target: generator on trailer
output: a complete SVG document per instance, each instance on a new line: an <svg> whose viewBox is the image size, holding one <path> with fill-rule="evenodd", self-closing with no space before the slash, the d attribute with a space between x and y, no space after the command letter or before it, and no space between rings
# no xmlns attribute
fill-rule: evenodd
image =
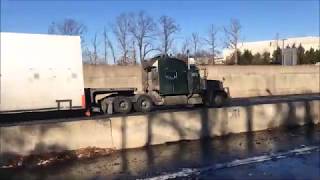
<svg viewBox="0 0 320 180"><path fill-rule="evenodd" d="M179 59L165 55L156 56L150 60L150 64L142 67L142 73L144 76L144 86L143 90L137 91L137 87L109 88L85 88L84 83L83 67L81 53L81 41L79 36L48 35L38 34L12 33L1 33L0 85L0 114L33 111L66 110L82 109L88 112L97 111L110 114L115 113L128 113L132 111L146 112L151 111L154 106L173 104L203 104L218 107L222 106L226 101L228 94L223 87L222 82L214 80L206 80L206 76L200 77L200 69L194 65Z"/></svg>
<svg viewBox="0 0 320 180"><path fill-rule="evenodd" d="M0 76L0 113L13 113L31 111L44 111L67 110L83 109L85 107L83 69L81 53L81 41L79 36L48 35L44 34L10 33L8 32L0 32L1 41Z"/></svg>

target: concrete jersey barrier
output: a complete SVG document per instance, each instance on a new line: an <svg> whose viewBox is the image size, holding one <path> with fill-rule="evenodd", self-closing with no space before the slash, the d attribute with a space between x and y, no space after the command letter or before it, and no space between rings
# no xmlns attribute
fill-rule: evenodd
<svg viewBox="0 0 320 180"><path fill-rule="evenodd" d="M302 101L272 104L264 104L248 106L244 106L220 108L206 108L183 111L170 112L153 112L149 114L140 115L105 118L93 120L82 120L70 122L60 122L39 124L25 125L6 127L0 127L0 164L5 162L18 155L40 154L46 152L58 152L68 150L74 150L88 147L92 147L122 149L141 147L147 145L152 145L183 140L195 140L204 137L208 137L219 136L234 133L257 131L281 126L302 125L308 123L319 123L320 117L320 100L306 100Z"/></svg>

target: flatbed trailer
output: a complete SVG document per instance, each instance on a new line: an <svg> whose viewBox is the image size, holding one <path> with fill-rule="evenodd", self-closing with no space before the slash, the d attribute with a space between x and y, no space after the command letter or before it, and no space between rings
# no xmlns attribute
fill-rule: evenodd
<svg viewBox="0 0 320 180"><path fill-rule="evenodd" d="M84 88L86 100L85 98L86 105L86 109L91 112L92 111L96 111L100 112L102 107L101 108L101 103L97 98L98 95L113 95L113 97L115 97L114 95L121 96L119 95L130 97L134 97L134 94L137 90L137 88L85 88L85 90ZM112 111L109 110L109 114L112 114Z"/></svg>

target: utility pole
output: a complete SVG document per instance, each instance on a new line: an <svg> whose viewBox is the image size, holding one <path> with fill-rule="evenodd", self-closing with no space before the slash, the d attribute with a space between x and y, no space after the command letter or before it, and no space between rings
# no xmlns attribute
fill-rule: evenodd
<svg viewBox="0 0 320 180"><path fill-rule="evenodd" d="M282 59L281 63L282 61L282 65L284 65L284 52L283 54L284 48L284 41L288 39L283 38L285 39L282 39L282 50L281 51Z"/></svg>

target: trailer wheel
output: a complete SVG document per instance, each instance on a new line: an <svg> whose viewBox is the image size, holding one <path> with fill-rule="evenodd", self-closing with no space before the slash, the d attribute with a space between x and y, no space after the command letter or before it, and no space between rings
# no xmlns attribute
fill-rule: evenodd
<svg viewBox="0 0 320 180"><path fill-rule="evenodd" d="M151 98L145 95L141 95L140 98L139 96L136 103L134 103L134 109L139 112L149 112L151 111L153 106L153 102L152 102Z"/></svg>
<svg viewBox="0 0 320 180"><path fill-rule="evenodd" d="M121 113L125 114L130 112L132 108L132 104L130 99L126 97L122 96L118 97L117 96L114 100L114 108L115 112Z"/></svg>

